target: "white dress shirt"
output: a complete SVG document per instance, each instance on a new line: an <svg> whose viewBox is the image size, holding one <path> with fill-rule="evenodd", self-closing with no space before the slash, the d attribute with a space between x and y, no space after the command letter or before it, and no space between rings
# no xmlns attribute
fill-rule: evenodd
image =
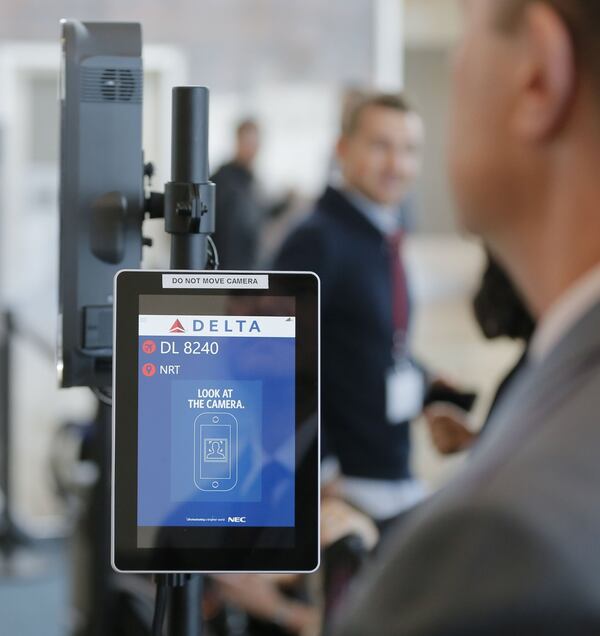
<svg viewBox="0 0 600 636"><path fill-rule="evenodd" d="M529 353L530 360L535 364L541 363L585 314L600 300L600 263L577 281L565 292L559 298L549 309L539 322L530 344Z"/></svg>
<svg viewBox="0 0 600 636"><path fill-rule="evenodd" d="M383 235L392 235L400 228L401 222L399 211L399 206L386 206L375 203L362 194L349 187L344 187L341 192L359 212Z"/></svg>

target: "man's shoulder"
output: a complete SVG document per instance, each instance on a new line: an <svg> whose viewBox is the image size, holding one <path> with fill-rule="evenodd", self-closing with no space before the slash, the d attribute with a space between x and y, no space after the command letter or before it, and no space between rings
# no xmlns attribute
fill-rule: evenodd
<svg viewBox="0 0 600 636"><path fill-rule="evenodd" d="M368 223L356 209L339 190L329 187L313 205L310 211L302 221L297 224L293 231L304 232L318 232L322 233L332 240L338 243L340 234L344 234L347 238L354 237L365 237L364 226L370 227Z"/></svg>
<svg viewBox="0 0 600 636"><path fill-rule="evenodd" d="M312 211L304 218L295 224L289 231L279 250L277 261L286 260L290 255L301 254L303 258L312 258L314 253L327 254L330 259L336 254L334 237L338 235L332 222L316 211Z"/></svg>
<svg viewBox="0 0 600 636"><path fill-rule="evenodd" d="M325 194L314 205L310 212L293 227L289 231L279 250L274 262L275 269L310 269L318 272L323 281L333 277L348 259L348 255L352 252L351 238L345 224L338 213L332 211Z"/></svg>
<svg viewBox="0 0 600 636"><path fill-rule="evenodd" d="M498 470L498 477L504 479L516 479L524 472L536 473L538 479L568 481L576 478L580 470L561 476L557 468L579 465L595 471L600 475L600 462L596 461L594 449L600 448L600 427L597 422L600 409L600 364L593 364L578 375L575 368L565 367L564 374L573 369L575 379L558 377L553 392L565 391L554 402L552 394L539 394L536 407L524 417L522 427L519 422L519 405L518 400L502 414L498 426L511 427L513 417L519 430L512 431L517 439L513 449Z"/></svg>
<svg viewBox="0 0 600 636"><path fill-rule="evenodd" d="M323 205L321 199L315 203L307 214L292 227L289 233L290 238L298 237L317 238L323 242L332 243L339 242L340 233L346 233L346 226L337 214L332 214L331 209Z"/></svg>
<svg viewBox="0 0 600 636"><path fill-rule="evenodd" d="M221 165L211 177L211 181L216 183L220 181L239 182L245 181L251 178L250 173L246 173L241 167L234 162L230 161Z"/></svg>
<svg viewBox="0 0 600 636"><path fill-rule="evenodd" d="M535 535L552 543L557 552L569 553L575 540L591 549L600 530L600 507L594 505L600 480L600 463L597 459L597 450L600 446L600 428L597 414L600 410L600 369L595 368L554 408L538 410L522 421L521 434L514 437L514 442L495 456L492 444L480 461L493 467L488 471L478 472L478 459L474 456L472 469L467 469L465 475L477 485L466 485L458 507L466 517L492 512L515 519ZM497 421L496 426L511 425L509 412L505 422ZM505 442L500 435L494 442L500 446Z"/></svg>
<svg viewBox="0 0 600 636"><path fill-rule="evenodd" d="M440 493L411 513L383 547L379 563L366 583L362 600L357 598L342 632L343 636L358 636L366 633L419 635L423 634L596 633L563 629L577 620L600 622L600 594L597 583L600 560L596 542L600 529L600 508L596 504L600 470L597 453L600 442L597 412L600 407L600 368L589 358L587 368L555 403L517 414L529 385L522 384L522 390L493 424L487 447L477 450L461 474ZM567 386L567 375L573 375L574 365L564 366L556 382ZM421 595L415 604L415 589Z"/></svg>
<svg viewBox="0 0 600 636"><path fill-rule="evenodd" d="M232 162L226 162L228 163L221 164L217 169L211 176L211 180L218 179L232 170Z"/></svg>

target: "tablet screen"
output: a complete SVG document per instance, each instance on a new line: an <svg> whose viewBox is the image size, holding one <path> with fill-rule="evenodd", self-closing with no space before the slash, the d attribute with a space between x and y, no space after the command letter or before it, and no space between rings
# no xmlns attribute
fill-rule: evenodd
<svg viewBox="0 0 600 636"><path fill-rule="evenodd" d="M313 570L318 559L318 368L318 284L314 275L270 274L266 289L162 287L159 272L123 272L117 280L115 405L114 556L116 568L127 571Z"/></svg>
<svg viewBox="0 0 600 636"><path fill-rule="evenodd" d="M293 297L271 297L266 305L230 296L207 296L195 298L141 295L140 302L138 347L140 352L138 438L138 526L229 526L234 525L294 527L295 432L295 305ZM168 480L156 466L169 466ZM144 545L144 534L140 532L140 544Z"/></svg>

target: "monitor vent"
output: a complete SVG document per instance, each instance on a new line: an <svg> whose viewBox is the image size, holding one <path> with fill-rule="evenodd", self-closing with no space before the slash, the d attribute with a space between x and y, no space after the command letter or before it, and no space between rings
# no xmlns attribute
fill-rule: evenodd
<svg viewBox="0 0 600 636"><path fill-rule="evenodd" d="M142 73L141 69L106 68L102 69L82 68L81 99L85 102L121 102L138 104L142 102Z"/></svg>

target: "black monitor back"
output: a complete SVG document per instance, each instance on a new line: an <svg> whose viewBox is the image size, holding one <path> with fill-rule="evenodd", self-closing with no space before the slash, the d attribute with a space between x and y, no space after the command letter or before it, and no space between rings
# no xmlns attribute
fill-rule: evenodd
<svg viewBox="0 0 600 636"><path fill-rule="evenodd" d="M141 29L138 23L105 23L62 20L62 63L60 85L61 117L60 214L60 314L58 363L62 386L109 386L111 382L113 278L118 269L139 268L141 259L143 206L142 110L143 77L141 51Z"/></svg>

